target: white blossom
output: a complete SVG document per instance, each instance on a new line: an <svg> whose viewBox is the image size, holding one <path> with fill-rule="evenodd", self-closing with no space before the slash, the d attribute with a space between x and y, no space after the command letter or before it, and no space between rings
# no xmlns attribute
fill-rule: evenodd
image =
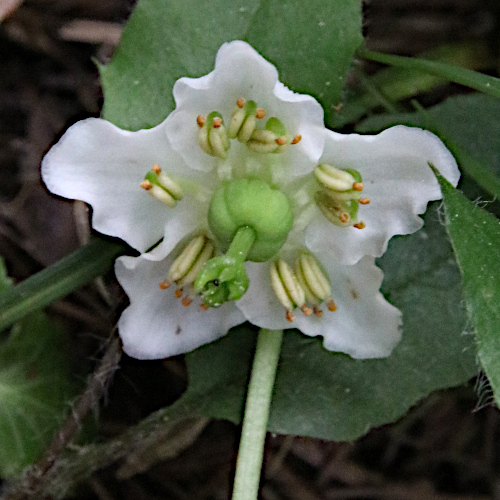
<svg viewBox="0 0 500 500"><path fill-rule="evenodd" d="M174 85L175 110L156 128L127 133L102 119L87 119L72 126L46 156L42 165L42 177L52 193L88 202L93 208L93 228L105 234L120 237L141 253L139 257L119 257L114 269L131 302L118 321L125 352L139 359L157 359L189 351L224 335L232 327L246 320L268 329L298 328L308 336L322 336L325 349L349 354L355 358L374 358L388 356L401 337L401 314L379 291L384 276L374 260L385 252L390 237L418 231L428 202L441 198L439 185L431 170L430 163L455 186L460 176L454 159L435 135L420 129L398 126L374 136L337 134L324 128L322 107L311 96L294 93L279 82L277 70L245 42L237 41L222 45L217 55L214 72L200 78L182 78ZM200 280L201 275L229 248L224 236L235 220L246 232L245 265L238 268L249 280L237 278ZM262 228L277 226L283 218L284 241L270 242L270 254L251 251L262 244ZM207 289L217 292L237 281L243 292L234 300L223 299L221 307L211 307ZM255 198L248 200L245 194L228 201L229 186L244 187L251 184ZM267 202L263 192L277 193L281 204ZM216 208L215 199L220 199L228 205ZM256 195L255 186L263 186Z"/></svg>

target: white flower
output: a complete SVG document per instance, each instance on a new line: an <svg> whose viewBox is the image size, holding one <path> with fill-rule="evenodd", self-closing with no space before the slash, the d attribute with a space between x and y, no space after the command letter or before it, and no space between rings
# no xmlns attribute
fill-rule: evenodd
<svg viewBox="0 0 500 500"><path fill-rule="evenodd" d="M428 164L432 164L455 186L460 176L454 159L435 135L423 130L397 126L376 136L342 135L324 129L322 107L310 96L293 93L279 82L277 71L245 42L235 41L220 47L213 72L199 79L182 78L174 85L175 110L156 128L134 132L122 131L104 120L92 119L75 124L49 152L42 163L42 176L49 190L61 196L83 200L92 205L94 229L121 238L143 253L138 257L120 257L115 265L116 275L131 300L118 326L127 354L142 359L160 358L187 352L226 333L233 326L247 320L259 326L272 329L296 327L309 336L323 336L325 348L360 358L387 357L400 338L401 313L378 292L383 277L373 260L385 251L390 237L419 230L428 201L441 198L440 188ZM150 252L146 251L163 237L161 242Z"/></svg>
<svg viewBox="0 0 500 500"><path fill-rule="evenodd" d="M332 250L343 263L350 264L357 262L365 255L379 257L386 251L388 242L395 235L411 234L422 227L424 221L417 215L424 213L429 201L441 199L441 190L428 163L434 165L449 182L456 186L460 177L460 173L453 157L436 136L428 131L404 126L395 126L374 136L346 135L326 130L327 138L320 162L329 163L338 167L358 170L363 175L364 191L370 197L370 205L360 208L360 217L367 226L361 231L345 230L329 223L325 217L313 217L306 231L307 244L313 251Z"/></svg>

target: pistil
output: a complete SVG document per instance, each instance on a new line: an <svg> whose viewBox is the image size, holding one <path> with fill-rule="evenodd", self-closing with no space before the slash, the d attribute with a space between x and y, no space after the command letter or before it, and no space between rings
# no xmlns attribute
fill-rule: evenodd
<svg viewBox="0 0 500 500"><path fill-rule="evenodd" d="M256 239L256 234L255 230L248 226L242 226L237 230L229 247L225 255L215 257L209 260L198 274L194 283L194 289L196 293L201 293L204 304L213 307L220 307L224 302L228 301L237 300L242 297L248 288L249 283L244 264L247 257Z"/></svg>

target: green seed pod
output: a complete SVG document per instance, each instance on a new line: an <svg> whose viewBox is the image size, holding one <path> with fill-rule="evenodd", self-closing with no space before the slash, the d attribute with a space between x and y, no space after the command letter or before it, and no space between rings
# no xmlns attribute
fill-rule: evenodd
<svg viewBox="0 0 500 500"><path fill-rule="evenodd" d="M293 213L288 199L282 192L275 189L265 182L257 179L235 179L226 183L217 190L211 200L208 217L210 227L224 252L228 248L238 229L244 226L252 228L256 234L256 239L246 259L258 262L267 261L281 249L293 224Z"/></svg>

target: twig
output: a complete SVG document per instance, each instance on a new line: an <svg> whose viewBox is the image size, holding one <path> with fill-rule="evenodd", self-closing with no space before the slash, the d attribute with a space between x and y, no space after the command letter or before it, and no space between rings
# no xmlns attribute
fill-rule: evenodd
<svg viewBox="0 0 500 500"><path fill-rule="evenodd" d="M118 367L122 352L120 342L114 334L108 345L105 353L98 367L92 375L85 390L74 406L71 413L54 437L50 445L41 458L29 467L21 479L6 491L0 500L23 500L33 495L42 479L50 472L59 457L74 437L81 425L83 420L88 413L100 399L104 393L109 382Z"/></svg>
<svg viewBox="0 0 500 500"><path fill-rule="evenodd" d="M0 22L5 19L14 14L15 11L20 7L24 0L3 0L1 4L0 5Z"/></svg>

